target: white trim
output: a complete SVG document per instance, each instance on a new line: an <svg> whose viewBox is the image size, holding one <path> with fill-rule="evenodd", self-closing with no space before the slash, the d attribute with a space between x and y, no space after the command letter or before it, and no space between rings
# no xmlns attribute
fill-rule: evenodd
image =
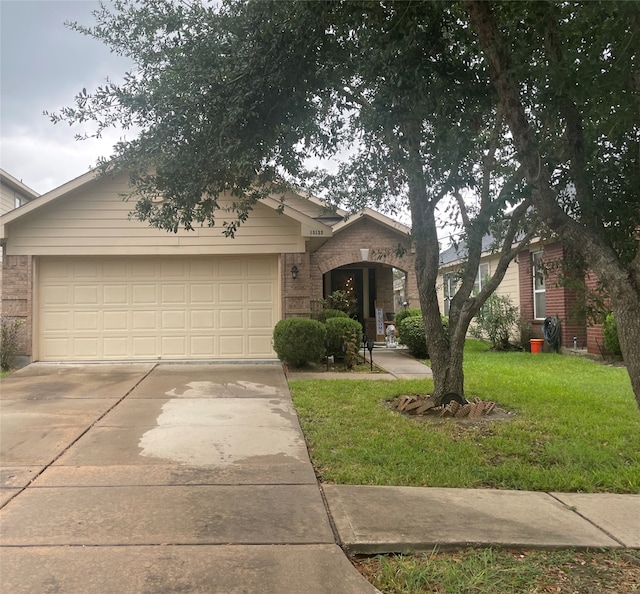
<svg viewBox="0 0 640 594"><path fill-rule="evenodd" d="M536 270L536 261L538 258L542 259L543 255L543 251L531 252L532 287L533 303L533 316L535 320L543 320L546 316L546 284L544 276L542 274L542 288L536 288L536 277L538 276ZM537 310L537 305L536 296L544 293L545 299L545 312L539 317Z"/></svg>

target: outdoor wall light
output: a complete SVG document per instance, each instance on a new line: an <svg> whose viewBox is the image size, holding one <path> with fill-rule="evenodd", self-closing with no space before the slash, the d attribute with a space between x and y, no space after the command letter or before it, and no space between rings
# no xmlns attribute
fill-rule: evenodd
<svg viewBox="0 0 640 594"><path fill-rule="evenodd" d="M299 272L297 266L294 264L291 269L291 271L292 279L295 281L297 279L298 273Z"/></svg>

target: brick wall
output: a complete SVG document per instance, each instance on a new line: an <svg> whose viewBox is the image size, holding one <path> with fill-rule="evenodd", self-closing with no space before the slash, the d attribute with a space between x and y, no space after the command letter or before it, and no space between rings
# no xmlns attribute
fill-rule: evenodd
<svg viewBox="0 0 640 594"><path fill-rule="evenodd" d="M586 342L587 350L590 354L599 355L603 355L605 354L602 324L588 324L586 331ZM588 290L595 290L598 285L598 278L593 272L588 271L585 276L585 284Z"/></svg>
<svg viewBox="0 0 640 594"><path fill-rule="evenodd" d="M407 239L404 244L405 252L401 257L395 252L403 238L389 229L365 217L363 217L337 233L312 254L285 254L283 258L282 280L283 300L283 317L305 316L318 306L318 301L323 298L323 275L334 269L352 264L358 267L376 268L376 287L378 299L385 302L385 310L394 311L392 267L405 271L407 275L408 300L417 307L419 302L414 265L414 257ZM292 280L290 270L294 263L299 271L296 281ZM365 248L370 250L367 262L363 262L360 250Z"/></svg>
<svg viewBox="0 0 640 594"><path fill-rule="evenodd" d="M19 333L20 346L18 355L32 357L32 332L33 322L32 315L33 293L33 260L31 256L8 256L4 252L3 256L1 281L2 285L0 293L0 313L2 317L11 320L22 320L23 324Z"/></svg>
<svg viewBox="0 0 640 594"><path fill-rule="evenodd" d="M574 291L561 285L559 281L560 271L559 263L564 259L570 256L559 241L543 246L543 258L545 265L548 269L546 279L546 316L558 316L561 320L562 340L562 346L572 349L575 336L578 348L587 348L588 352L596 354L602 354L602 337L601 326L588 326L582 314L583 304L579 295ZM532 337L542 337L542 321L533 320L534 311L533 302L532 256L530 251L523 251L518 255L519 267L520 297L521 318L532 322ZM594 287L598 280L591 274L587 273L584 277L584 281L587 287ZM580 273L575 279L582 282L583 278Z"/></svg>

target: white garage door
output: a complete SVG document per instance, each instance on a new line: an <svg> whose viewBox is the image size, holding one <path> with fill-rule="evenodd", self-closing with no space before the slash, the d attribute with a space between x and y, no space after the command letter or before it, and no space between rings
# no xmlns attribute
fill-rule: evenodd
<svg viewBox="0 0 640 594"><path fill-rule="evenodd" d="M277 256L212 256L184 258L169 257L67 258L44 258L38 265L38 358L43 361L76 360L195 359L218 358L272 358L271 337L278 316Z"/></svg>

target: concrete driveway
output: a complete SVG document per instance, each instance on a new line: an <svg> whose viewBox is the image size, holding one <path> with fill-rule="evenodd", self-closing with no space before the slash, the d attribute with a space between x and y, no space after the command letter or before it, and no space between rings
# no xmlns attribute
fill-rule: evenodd
<svg viewBox="0 0 640 594"><path fill-rule="evenodd" d="M1 554L0 590L8 592L252 592L363 593L376 591L354 570L337 545L309 459L284 376L279 365L161 364L73 365L32 365L0 381L0 490Z"/></svg>

